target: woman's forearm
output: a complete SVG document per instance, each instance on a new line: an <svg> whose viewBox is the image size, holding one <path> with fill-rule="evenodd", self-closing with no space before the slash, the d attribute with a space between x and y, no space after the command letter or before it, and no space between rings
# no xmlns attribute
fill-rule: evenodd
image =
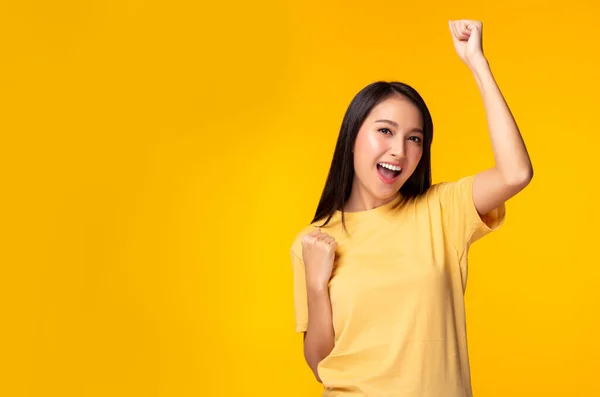
<svg viewBox="0 0 600 397"><path fill-rule="evenodd" d="M525 180L530 180L533 172L532 165L524 142L518 127L508 106L494 78L486 58L481 55L470 62L469 66L473 74L482 97L495 161L495 168L508 184L519 184Z"/></svg>
<svg viewBox="0 0 600 397"><path fill-rule="evenodd" d="M321 382L317 369L319 363L332 351L334 344L334 333L332 321L332 312L328 289L327 287L313 287L307 286L308 312L308 324L304 339L304 353L306 361L313 372L317 380Z"/></svg>

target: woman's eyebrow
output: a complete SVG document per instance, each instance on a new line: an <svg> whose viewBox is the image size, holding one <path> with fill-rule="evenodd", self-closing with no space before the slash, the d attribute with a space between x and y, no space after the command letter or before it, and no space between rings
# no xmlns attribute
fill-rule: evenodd
<svg viewBox="0 0 600 397"><path fill-rule="evenodd" d="M399 126L398 123L388 119L380 119L375 121L376 122L382 122L390 124L397 128ZM423 130L420 128L416 127L409 131L412 132L418 132L423 134Z"/></svg>
<svg viewBox="0 0 600 397"><path fill-rule="evenodd" d="M379 120L374 121L377 122L383 122L388 123L394 126L394 127L398 127L398 124L396 122L386 119L381 119Z"/></svg>

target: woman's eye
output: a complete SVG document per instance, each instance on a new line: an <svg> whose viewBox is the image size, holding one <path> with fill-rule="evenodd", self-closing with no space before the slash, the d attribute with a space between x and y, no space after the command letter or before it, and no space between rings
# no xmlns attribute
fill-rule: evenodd
<svg viewBox="0 0 600 397"><path fill-rule="evenodd" d="M381 128L377 131L389 131L391 134L391 132L392 131L387 128Z"/></svg>
<svg viewBox="0 0 600 397"><path fill-rule="evenodd" d="M412 136L408 139L412 139L414 140L418 143L421 143L422 141L420 137L416 136Z"/></svg>

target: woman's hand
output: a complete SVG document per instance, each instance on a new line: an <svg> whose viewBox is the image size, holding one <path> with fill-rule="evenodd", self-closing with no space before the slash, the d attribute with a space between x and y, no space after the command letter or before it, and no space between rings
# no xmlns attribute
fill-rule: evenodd
<svg viewBox="0 0 600 397"><path fill-rule="evenodd" d="M458 55L463 62L465 62L471 69L475 63L485 59L483 52L482 41L482 24L480 21L470 20L458 20L454 21L449 21L449 26L454 45Z"/></svg>
<svg viewBox="0 0 600 397"><path fill-rule="evenodd" d="M331 277L337 244L334 238L326 233L321 232L320 228L302 237L302 253L305 266L306 279L307 287L317 289L327 289L330 277Z"/></svg>

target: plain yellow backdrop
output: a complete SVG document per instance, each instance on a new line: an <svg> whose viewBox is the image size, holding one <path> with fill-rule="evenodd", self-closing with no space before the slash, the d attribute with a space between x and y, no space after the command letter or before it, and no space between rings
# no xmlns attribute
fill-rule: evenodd
<svg viewBox="0 0 600 397"><path fill-rule="evenodd" d="M494 165L483 107L472 75L455 54L447 24L448 19L479 19L484 23L484 49L495 76L519 124L534 163L535 177L529 188L508 203L504 229L473 245L466 300L473 387L476 397L525 396L597 396L600 350L598 306L600 298L597 224L598 121L600 14L595 2L579 0L551 4L544 1L286 1L269 0L253 2L20 0L0 2L0 165L2 193L0 255L0 396L318 396L321 390L303 359L301 335L294 332L292 276L288 250L297 232L311 220L323 186L344 111L356 92L374 80L401 80L414 86L424 97L434 117L433 181L452 180Z"/></svg>

